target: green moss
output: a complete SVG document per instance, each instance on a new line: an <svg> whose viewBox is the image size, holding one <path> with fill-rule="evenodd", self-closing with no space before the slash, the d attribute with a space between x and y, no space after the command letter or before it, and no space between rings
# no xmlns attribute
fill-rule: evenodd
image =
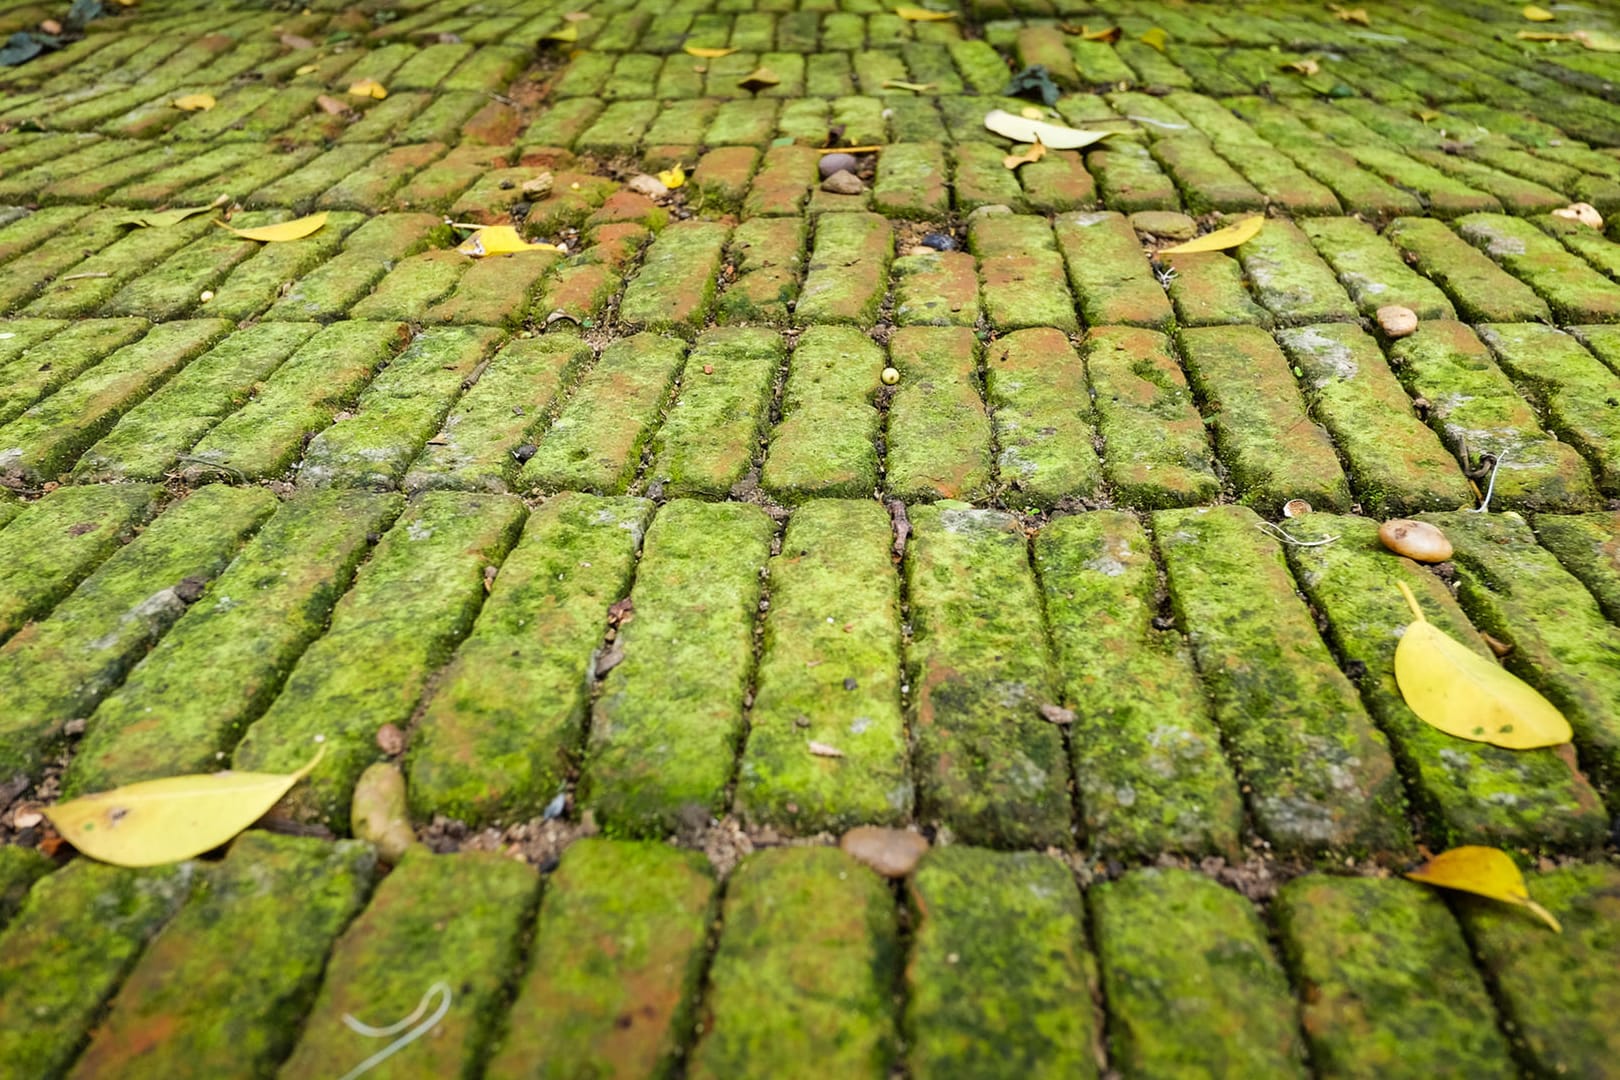
<svg viewBox="0 0 1620 1080"><path fill-rule="evenodd" d="M1546 303L1526 285L1505 273L1490 260L1454 234L1442 221L1403 216L1392 222L1385 234L1420 271L1443 288L1464 318L1476 322L1525 322L1550 321L1551 315Z"/></svg>
<svg viewBox="0 0 1620 1080"><path fill-rule="evenodd" d="M1103 857L1149 858L1163 851L1229 855L1236 852L1242 827L1242 802L1187 651L1178 634L1154 630L1158 571L1147 535L1135 519L1122 512L1104 511L1057 518L1037 535L1034 553L1066 704L1077 714L1069 738L1088 849Z"/></svg>
<svg viewBox="0 0 1620 1080"><path fill-rule="evenodd" d="M1272 322L1271 315L1250 297L1241 266L1235 259L1219 252L1166 256L1165 263L1174 272L1169 282L1168 291L1179 324L1188 327L1249 323L1269 327Z"/></svg>
<svg viewBox="0 0 1620 1080"><path fill-rule="evenodd" d="M1154 159L1170 173L1179 189L1188 212L1197 215L1214 212L1229 213L1264 210L1266 197L1216 153L1209 141L1195 135L1172 133L1154 139L1151 149ZM1146 110L1132 109L1133 116Z"/></svg>
<svg viewBox="0 0 1620 1080"><path fill-rule="evenodd" d="M1096 328L1121 325L1165 327L1172 321L1171 306L1153 273L1151 264L1142 254L1139 241L1125 218L1119 213L1080 212L1060 215L1055 222L1056 238L1066 264L1069 282L1087 324ZM1162 209L1158 205L1132 209Z"/></svg>
<svg viewBox="0 0 1620 1080"><path fill-rule="evenodd" d="M900 257L894 261L895 283L894 317L897 325L977 325L980 312L978 279L972 255L964 252L931 252Z"/></svg>
<svg viewBox="0 0 1620 1080"><path fill-rule="evenodd" d="M893 229L887 221L876 214L852 213L823 216L817 220L814 244L808 264L808 272L793 315L797 324L851 324L864 327L873 320L886 292L889 265L894 253Z"/></svg>
<svg viewBox="0 0 1620 1080"><path fill-rule="evenodd" d="M652 441L653 460L648 477L670 496L725 497L752 467L766 428L776 376L787 354L781 336L772 330L714 329L698 339L688 359L683 385L669 409L668 418Z"/></svg>
<svg viewBox="0 0 1620 1080"><path fill-rule="evenodd" d="M437 856L418 846L382 882L368 906L337 941L327 962L321 989L310 1009L296 1047L280 1071L287 1075L343 1075L373 1050L342 1021L348 1015L376 1025L412 1014L427 988L439 982L450 988L447 1009L428 1037L415 1041L388 1063L391 1070L426 1077L456 1078L478 1076L506 1002L506 987L521 951L538 886L536 874L525 864L489 852Z"/></svg>
<svg viewBox="0 0 1620 1080"><path fill-rule="evenodd" d="M948 172L942 148L936 143L902 143L887 148L879 158L873 193L874 210L892 217L932 220L944 214L949 206ZM900 75L899 79L906 82L906 75Z"/></svg>
<svg viewBox="0 0 1620 1080"><path fill-rule="evenodd" d="M1369 225L1355 218L1327 217L1301 221L1300 227L1335 272L1340 283L1350 294L1363 316L1372 317L1381 306L1394 305L1407 307L1423 319L1450 319L1456 317L1452 306L1440 289L1410 268L1397 250Z"/></svg>
<svg viewBox="0 0 1620 1080"><path fill-rule="evenodd" d="M1146 869L1095 887L1089 895L1095 938L1109 1014L1109 1047L1112 1064L1128 1075L1176 1077L1233 1076L1305 1077L1304 1048L1285 974L1267 946L1265 928L1244 898L1191 871Z"/></svg>
<svg viewBox="0 0 1620 1080"><path fill-rule="evenodd" d="M1322 322L1356 319L1358 312L1331 270L1316 254L1308 238L1297 226L1283 219L1269 219L1256 236L1239 247L1237 254L1260 302L1284 323Z"/></svg>
<svg viewBox="0 0 1620 1080"><path fill-rule="evenodd" d="M892 541L889 517L876 501L814 501L799 508L791 519L779 554L771 560L771 599L747 746L737 781L736 809L744 819L798 834L843 830L864 823L900 825L908 816L912 801L907 740L899 693L901 643L898 581L890 560ZM844 758L825 758L808 752L812 740L838 748Z"/></svg>
<svg viewBox="0 0 1620 1080"><path fill-rule="evenodd" d="M893 896L880 878L839 850L828 848L783 848L760 852L746 859L730 877L718 947L712 964L702 1034L691 1056L687 1073L696 1080L752 1076L803 1078L833 1076L877 1080L888 1076L897 1056L893 991L900 961ZM807 925L816 928L812 937L803 935Z"/></svg>
<svg viewBox="0 0 1620 1080"><path fill-rule="evenodd" d="M956 498L979 499L989 493L991 480L991 424L978 388L978 345L974 334L966 328L909 327L897 331L890 340L890 364L900 372L900 383L891 400L887 428L886 482L889 491L904 499Z"/></svg>
<svg viewBox="0 0 1620 1080"><path fill-rule="evenodd" d="M1517 1075L1506 1039L1498 1029L1493 1004L1456 922L1437 892L1401 879L1350 879L1311 875L1291 881L1279 894L1276 907L1285 954L1301 988L1304 1028L1318 1076L1359 1077L1395 1072L1422 1075L1461 1073L1471 1076L1509 1078Z"/></svg>
<svg viewBox="0 0 1620 1080"><path fill-rule="evenodd" d="M449 240L449 230L442 225L441 219L429 214L382 214L368 220L347 236L342 253L304 274L265 315L272 319L329 321L347 315L354 304L367 295L398 261ZM254 264L249 263L243 271L251 271Z"/></svg>
<svg viewBox="0 0 1620 1080"><path fill-rule="evenodd" d="M978 260L984 309L992 325L1001 331L1046 326L1073 333L1079 329L1074 303L1064 285L1063 264L1045 218L1032 215L997 215L977 219L969 226L969 247Z"/></svg>
<svg viewBox="0 0 1620 1080"><path fill-rule="evenodd" d="M1069 846L1071 834L1063 744L1057 728L1042 718L1038 707L1057 701L1041 623L1039 594L1029 567L1022 530L1009 515L950 502L911 509L912 534L905 561L914 636L907 657L916 708L913 729L920 819L948 826L957 837L976 844Z"/></svg>
<svg viewBox="0 0 1620 1080"><path fill-rule="evenodd" d="M451 292L473 260L455 250L437 249L423 252L401 260L370 294L351 308L349 314L355 319L409 321L421 322L434 302Z"/></svg>
<svg viewBox="0 0 1620 1080"><path fill-rule="evenodd" d="M691 1029L717 891L712 872L701 854L657 844L586 839L571 845L549 882L539 917L534 955L511 1016L503 1045L486 1073L497 1080L576 1077L585 1074L668 1077Z"/></svg>
<svg viewBox="0 0 1620 1080"><path fill-rule="evenodd" d="M1310 613L1295 593L1278 542L1256 529L1257 516L1242 507L1156 512L1152 524L1169 576L1169 591L1181 626L1188 633L1228 749L1244 781L1258 830L1277 850L1307 855L1405 852L1410 845L1399 778L1383 735L1373 727L1353 688L1318 635Z"/></svg>
<svg viewBox="0 0 1620 1080"><path fill-rule="evenodd" d="M112 1073L132 1078L186 1075L267 1075L288 1052L317 987L329 947L369 893L376 856L367 845L249 832L234 842L226 859L208 870L195 895L141 957L76 1066L75 1075L89 1076Z"/></svg>
<svg viewBox="0 0 1620 1080"><path fill-rule="evenodd" d="M214 309L204 306L200 298L204 291L212 291L232 269L257 254L264 245L221 229L207 233L155 265L115 294L102 307L103 314L137 316L159 321L180 317L198 307L212 315ZM246 212L233 219L233 228L248 229L277 223L292 217L286 210Z"/></svg>
<svg viewBox="0 0 1620 1080"><path fill-rule="evenodd" d="M1017 331L991 344L986 362L987 401L993 412L1000 477L1015 497L1047 506L1066 497L1091 497L1101 483L1101 467L1097 458L1084 367L1065 335L1052 327Z"/></svg>
<svg viewBox="0 0 1620 1080"><path fill-rule="evenodd" d="M57 868L53 862L37 850L13 844L0 847L0 930L3 930L24 904L34 884Z"/></svg>
<svg viewBox="0 0 1620 1080"><path fill-rule="evenodd" d="M500 256L477 259L463 274L454 291L426 312L425 320L429 323L449 323L464 326L489 326L513 331L523 324L531 309L530 300L550 270L563 257L558 253L546 251L523 251Z"/></svg>
<svg viewBox="0 0 1620 1080"><path fill-rule="evenodd" d="M122 237L76 265L70 273L58 277L41 291L41 296L22 310L25 315L52 318L70 318L90 315L109 301L124 285L188 244L217 229L203 214L167 228L145 228L126 231Z"/></svg>
<svg viewBox="0 0 1620 1080"><path fill-rule="evenodd" d="M687 335L704 323L714 297L722 250L730 229L722 224L692 220L665 228L648 250L640 271L625 288L618 315L626 325Z"/></svg>
<svg viewBox="0 0 1620 1080"><path fill-rule="evenodd" d="M1499 214L1475 214L1456 222L1459 234L1496 260L1513 275L1526 283L1545 301L1559 321L1573 323L1620 323L1620 287L1527 221Z"/></svg>
<svg viewBox="0 0 1620 1080"><path fill-rule="evenodd" d="M20 1078L58 1076L67 1070L107 1001L149 941L185 901L199 872L196 864L187 862L161 868L133 871L81 859L36 883L19 913L0 938L0 1057L7 1072Z"/></svg>
<svg viewBox="0 0 1620 1080"><path fill-rule="evenodd" d="M786 502L811 497L865 497L879 484L876 442L882 418L872 402L885 361L883 353L860 329L839 327L813 327L802 333L792 354L782 399L781 418L772 434L761 478L766 490Z"/></svg>
<svg viewBox="0 0 1620 1080"><path fill-rule="evenodd" d="M994 144L976 141L958 142L953 150L954 166L952 174L954 204L958 213L967 214L982 206L1004 206L1016 213L1026 211L1027 207L1015 173L1005 168L1002 160L1006 155L1004 150ZM975 124L981 124L985 105L977 99L963 99L976 105L979 111Z"/></svg>
<svg viewBox="0 0 1620 1080"><path fill-rule="evenodd" d="M1533 525L1540 544L1555 555L1560 563L1586 586L1611 622L1620 621L1620 516L1613 512L1582 515L1536 515Z"/></svg>

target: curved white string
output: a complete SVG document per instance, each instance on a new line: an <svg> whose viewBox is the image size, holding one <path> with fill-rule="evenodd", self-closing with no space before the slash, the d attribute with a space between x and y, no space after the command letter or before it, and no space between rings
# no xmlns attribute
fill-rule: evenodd
<svg viewBox="0 0 1620 1080"><path fill-rule="evenodd" d="M430 1031L447 1014L451 1001L451 988L440 980L429 987L414 1012L400 1022L384 1027L371 1027L349 1014L341 1016L344 1024L360 1035L372 1038L385 1038L410 1028L408 1032L362 1062L340 1079L355 1080ZM434 995L441 992L443 997L439 1005L426 1020L421 1020Z"/></svg>

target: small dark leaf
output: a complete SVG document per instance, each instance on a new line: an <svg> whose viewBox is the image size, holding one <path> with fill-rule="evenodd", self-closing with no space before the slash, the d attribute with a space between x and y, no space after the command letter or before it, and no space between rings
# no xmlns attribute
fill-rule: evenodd
<svg viewBox="0 0 1620 1080"><path fill-rule="evenodd" d="M44 44L29 33L19 31L11 35L0 49L0 66L14 66L29 60L43 51Z"/></svg>
<svg viewBox="0 0 1620 1080"><path fill-rule="evenodd" d="M1028 98L1038 100L1048 106L1055 105L1060 96L1060 90L1050 77L1044 65L1033 65L1015 74L1002 94L1008 96Z"/></svg>

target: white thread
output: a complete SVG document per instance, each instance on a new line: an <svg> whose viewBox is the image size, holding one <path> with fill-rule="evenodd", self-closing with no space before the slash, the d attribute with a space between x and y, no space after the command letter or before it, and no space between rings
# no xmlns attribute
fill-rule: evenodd
<svg viewBox="0 0 1620 1080"><path fill-rule="evenodd" d="M1307 547L1323 546L1337 541L1340 537L1336 535L1313 541L1304 541L1297 539L1275 524L1263 521L1256 524L1261 531L1294 546Z"/></svg>
<svg viewBox="0 0 1620 1080"><path fill-rule="evenodd" d="M340 1079L354 1080L377 1066L434 1028L448 1011L451 1001L451 989L445 982L439 981L430 986L412 1014L394 1024L384 1027L371 1027L349 1014L342 1015L343 1023L358 1034L371 1038L385 1038L410 1028L408 1032L362 1062ZM433 1014L419 1024L433 996L442 991L443 999Z"/></svg>
<svg viewBox="0 0 1620 1080"><path fill-rule="evenodd" d="M1505 457L1505 453L1500 453L1494 458L1486 492L1480 506L1470 512L1483 513L1488 513L1488 509L1494 490L1494 482L1501 462Z"/></svg>

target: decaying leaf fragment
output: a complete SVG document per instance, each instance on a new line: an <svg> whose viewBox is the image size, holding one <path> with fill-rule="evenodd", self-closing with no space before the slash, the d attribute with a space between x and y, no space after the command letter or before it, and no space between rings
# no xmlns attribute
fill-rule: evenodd
<svg viewBox="0 0 1620 1080"><path fill-rule="evenodd" d="M1341 21L1371 27L1370 18L1365 8L1346 9L1336 4L1328 4L1330 11Z"/></svg>
<svg viewBox="0 0 1620 1080"><path fill-rule="evenodd" d="M1533 5L1527 5L1522 8L1521 13L1524 19L1535 22L1543 22L1552 21L1556 18L1553 13L1543 8Z"/></svg>
<svg viewBox="0 0 1620 1080"><path fill-rule="evenodd" d="M1414 881L1473 894L1526 908L1549 925L1554 930L1561 933L1561 925L1553 915L1530 897L1527 885L1519 869L1507 854L1495 848L1480 846L1463 846L1439 854L1405 876Z"/></svg>
<svg viewBox="0 0 1620 1080"><path fill-rule="evenodd" d="M1141 35L1139 40L1159 52L1164 52L1168 37L1167 31L1159 27L1153 27Z"/></svg>
<svg viewBox="0 0 1620 1080"><path fill-rule="evenodd" d="M554 245L543 243L532 243L524 240L513 226L499 225L480 228L459 245L456 250L460 253L474 257L484 257L526 251L559 251L564 250Z"/></svg>
<svg viewBox="0 0 1620 1080"><path fill-rule="evenodd" d="M271 243L292 241L308 236L323 227L328 217L327 212L323 211L315 214L285 222L250 229L237 229L220 222L216 224L246 239Z"/></svg>
<svg viewBox="0 0 1620 1080"><path fill-rule="evenodd" d="M566 25L543 35L541 40L566 44L577 42L579 35L578 27L575 23L571 22Z"/></svg>
<svg viewBox="0 0 1620 1080"><path fill-rule="evenodd" d="M935 83L916 83L892 79L887 79L882 84L883 89L900 89L910 91L914 93L925 93L933 91L935 87Z"/></svg>
<svg viewBox="0 0 1620 1080"><path fill-rule="evenodd" d="M213 95L205 93L198 93L179 96L171 102L174 107L183 111L204 111L211 110L216 104L216 100Z"/></svg>
<svg viewBox="0 0 1620 1080"><path fill-rule="evenodd" d="M752 71L737 83L740 88L753 93L780 84L780 78L767 67L761 66Z"/></svg>
<svg viewBox="0 0 1620 1080"><path fill-rule="evenodd" d="M1003 166L1010 170L1016 170L1019 166L1040 161L1045 155L1047 147L1037 137L1026 153L1008 155L1003 158Z"/></svg>
<svg viewBox="0 0 1620 1080"><path fill-rule="evenodd" d="M1119 26L1107 26L1094 30L1083 23L1079 30L1079 36L1085 41L1097 41L1109 44L1115 43L1122 37L1123 31Z"/></svg>
<svg viewBox="0 0 1620 1080"><path fill-rule="evenodd" d="M991 131L1020 143L1032 144L1038 141L1050 149L1079 149L1101 140L1113 133L1071 128L1039 120L1014 115L1001 109L994 109L985 116L984 126Z"/></svg>
<svg viewBox="0 0 1620 1080"><path fill-rule="evenodd" d="M1192 253L1218 251L1236 247L1254 238L1262 229L1265 219L1262 215L1255 215L1233 225L1227 226L1178 245L1160 250L1160 254Z"/></svg>
<svg viewBox="0 0 1620 1080"><path fill-rule="evenodd" d="M924 22L952 20L956 17L955 12L944 12L928 10L923 8L902 6L895 9L894 14L904 20Z"/></svg>
<svg viewBox="0 0 1620 1080"><path fill-rule="evenodd" d="M373 98L379 100L386 98L388 93L385 87L375 79L364 79L355 82L350 85L347 92L353 96Z"/></svg>
<svg viewBox="0 0 1620 1080"><path fill-rule="evenodd" d="M716 59L731 55L738 50L731 48L720 48L686 45L682 48L686 54L703 59Z"/></svg>
<svg viewBox="0 0 1620 1080"><path fill-rule="evenodd" d="M687 179L683 164L678 163L671 168L657 173L657 179L667 188L672 190L682 187Z"/></svg>
<svg viewBox="0 0 1620 1080"><path fill-rule="evenodd" d="M242 772L184 775L137 783L52 806L43 811L64 838L84 854L103 862L133 868L173 863L199 855L225 843L257 821L318 764L324 752L324 746L306 766L291 774Z"/></svg>
<svg viewBox="0 0 1620 1080"><path fill-rule="evenodd" d="M1564 744L1572 739L1572 729L1558 709L1527 684L1491 660L1477 654L1429 623L1407 585L1397 583L1416 619L1406 627L1394 655L1395 680L1407 705L1426 723L1456 737L1512 749L1527 749Z"/></svg>
<svg viewBox="0 0 1620 1080"><path fill-rule="evenodd" d="M141 227L166 228L177 224L196 214L207 212L219 204L206 206L182 208L159 211L139 211L133 212L119 219L118 223L135 225Z"/></svg>
<svg viewBox="0 0 1620 1080"><path fill-rule="evenodd" d="M1295 61L1287 62L1281 65L1281 69L1306 76L1312 76L1318 74L1320 70L1320 64L1316 60L1308 58Z"/></svg>

